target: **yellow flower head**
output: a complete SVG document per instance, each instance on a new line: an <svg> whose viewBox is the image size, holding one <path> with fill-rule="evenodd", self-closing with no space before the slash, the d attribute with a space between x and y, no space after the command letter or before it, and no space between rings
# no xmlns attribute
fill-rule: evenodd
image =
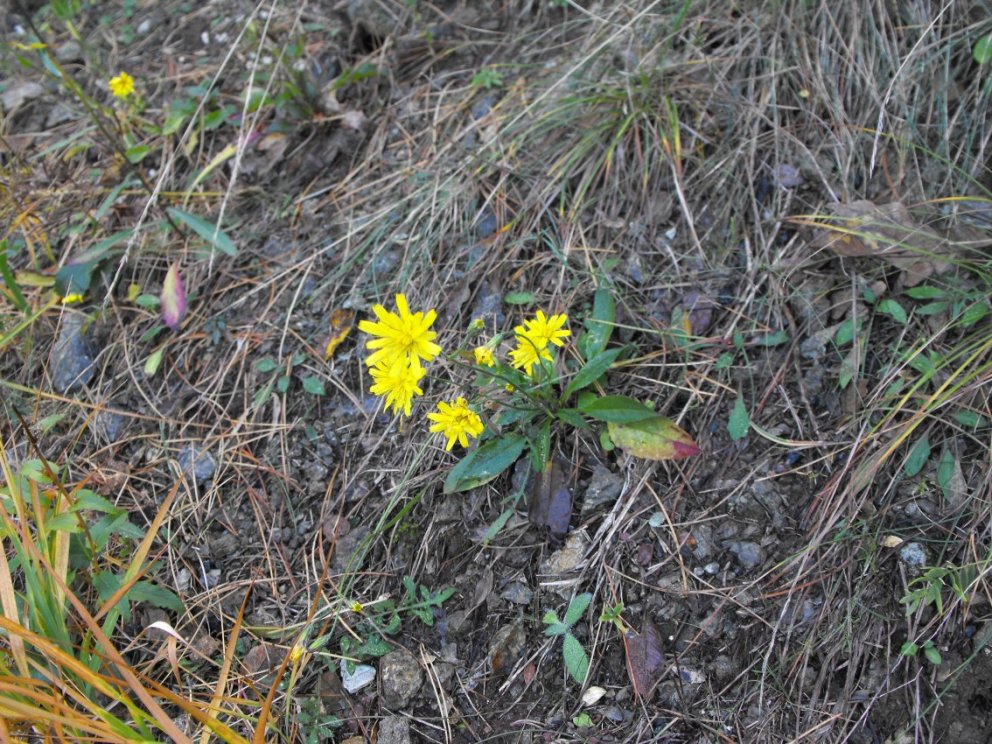
<svg viewBox="0 0 992 744"><path fill-rule="evenodd" d="M303 656L305 650L302 646L298 644L294 644L290 651L290 661L294 663L298 662Z"/></svg>
<svg viewBox="0 0 992 744"><path fill-rule="evenodd" d="M418 384L426 373L416 357L411 358L399 357L389 363L382 361L370 370L374 383L370 388L370 392L385 399L385 408L388 412L391 406L394 412L409 416L411 412L412 400L415 395L422 395L423 391Z"/></svg>
<svg viewBox="0 0 992 744"><path fill-rule="evenodd" d="M120 72L117 76L109 79L109 89L113 96L124 100L135 92L134 80L127 72Z"/></svg>
<svg viewBox="0 0 992 744"><path fill-rule="evenodd" d="M518 347L510 351L510 361L512 366L518 369L523 368L526 375L531 376L533 366L541 360L552 361L552 357L546 344L540 347L528 337L517 335Z"/></svg>
<svg viewBox="0 0 992 744"><path fill-rule="evenodd" d="M356 600L351 603L350 608L352 612L357 614L362 613L364 609L364 605L360 602Z"/></svg>
<svg viewBox="0 0 992 744"><path fill-rule="evenodd" d="M446 451L450 451L457 440L463 448L468 446L468 436L476 438L484 431L484 426L480 417L468 407L466 400L459 396L453 404L442 402L438 403L438 412L429 413L428 418L435 422L430 428L430 432L441 432L447 440Z"/></svg>
<svg viewBox="0 0 992 744"><path fill-rule="evenodd" d="M538 310L534 319L524 321L524 326L518 326L513 329L518 338L522 336L530 339L537 348L543 349L550 343L559 347L564 345L563 339L570 336L570 331L562 326L567 322L567 314L552 315L549 319L542 311Z"/></svg>
<svg viewBox="0 0 992 744"><path fill-rule="evenodd" d="M379 322L364 320L359 322L359 328L364 332L376 337L366 343L366 347L373 351L365 361L369 367L381 366L390 367L398 359L404 359L429 361L441 352L440 348L433 340L437 334L429 329L436 318L436 311L410 313L405 295L396 294L397 314L386 310L383 306L378 304L373 306L373 310Z"/></svg>
<svg viewBox="0 0 992 744"><path fill-rule="evenodd" d="M487 346L479 346L474 349L474 356L476 364L481 366L492 367L496 366L494 355L492 349Z"/></svg>

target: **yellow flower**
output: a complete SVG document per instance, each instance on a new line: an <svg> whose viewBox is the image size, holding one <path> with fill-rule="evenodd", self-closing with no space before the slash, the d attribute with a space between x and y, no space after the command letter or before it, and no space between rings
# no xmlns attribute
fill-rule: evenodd
<svg viewBox="0 0 992 744"><path fill-rule="evenodd" d="M570 331L562 326L567 322L567 314L554 315L549 318L544 315L543 311L538 310L535 319L524 321L524 326L518 326L513 329L518 338L522 336L530 339L538 349L542 349L550 343L559 347L564 345L563 339L570 336Z"/></svg>
<svg viewBox="0 0 992 744"><path fill-rule="evenodd" d="M356 600L352 602L350 606L350 610L354 613L359 614L357 613L362 613L364 609L364 605L360 602Z"/></svg>
<svg viewBox="0 0 992 744"><path fill-rule="evenodd" d="M440 348L433 340L437 334L429 329L436 318L436 311L410 313L405 295L396 294L396 303L399 314L388 311L380 304L373 305L373 311L378 318L378 322L363 320L358 324L361 331L377 337L365 343L367 348L374 351L365 361L369 367L384 365L389 368L398 359L404 359L429 361L441 352Z"/></svg>
<svg viewBox="0 0 992 744"><path fill-rule="evenodd" d="M135 92L134 80L127 72L120 72L117 76L109 79L109 88L113 96L124 100Z"/></svg>
<svg viewBox="0 0 992 744"><path fill-rule="evenodd" d="M430 420L436 422L430 428L430 432L441 432L447 440L445 451L450 451L457 440L463 447L468 447L468 436L476 438L483 432L484 426L480 417L468 407L466 400L459 396L453 404L442 402L438 403L438 412L427 414Z"/></svg>
<svg viewBox="0 0 992 744"><path fill-rule="evenodd" d="M305 650L302 646L298 644L294 644L290 651L290 661L294 663L298 662L302 657L305 651Z"/></svg>
<svg viewBox="0 0 992 744"><path fill-rule="evenodd" d="M496 366L494 355L492 349L487 346L479 346L474 349L474 355L476 364L483 366L492 367Z"/></svg>
<svg viewBox="0 0 992 744"><path fill-rule="evenodd" d="M395 412L410 416L413 396L422 395L424 391L417 385L426 373L416 357L411 358L399 357L389 363L382 361L370 370L374 383L370 388L370 392L385 399L385 408L388 412L391 406Z"/></svg>
<svg viewBox="0 0 992 744"><path fill-rule="evenodd" d="M517 335L517 339L518 345L516 349L510 351L510 357L511 365L516 368L523 368L527 376L531 375L533 366L543 359L547 361L552 361L551 355L546 343L541 347L528 336Z"/></svg>

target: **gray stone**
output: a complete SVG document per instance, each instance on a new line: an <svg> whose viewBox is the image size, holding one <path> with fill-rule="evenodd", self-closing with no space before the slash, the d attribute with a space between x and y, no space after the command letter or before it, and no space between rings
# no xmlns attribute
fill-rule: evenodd
<svg viewBox="0 0 992 744"><path fill-rule="evenodd" d="M747 541L733 541L726 546L746 570L754 569L763 562L765 557L763 549L756 543Z"/></svg>
<svg viewBox="0 0 992 744"><path fill-rule="evenodd" d="M93 378L95 371L93 349L83 330L84 317L73 313L66 313L64 317L59 335L53 347L50 358L50 369L54 389L63 394L84 386Z"/></svg>
<svg viewBox="0 0 992 744"><path fill-rule="evenodd" d="M533 593L531 589L521 582L515 581L508 585L503 591L501 596L508 601L514 604L525 605L529 605L532 599Z"/></svg>
<svg viewBox="0 0 992 744"><path fill-rule="evenodd" d="M83 51L81 45L73 40L69 40L56 49L56 58L60 63L65 64L79 62L83 62Z"/></svg>
<svg viewBox="0 0 992 744"><path fill-rule="evenodd" d="M382 698L387 708L398 709L406 707L420 688L422 681L422 671L418 661L410 652L402 647L383 656L380 661L380 671Z"/></svg>
<svg viewBox="0 0 992 744"><path fill-rule="evenodd" d="M378 744L412 744L409 720L402 716L390 716L385 718L380 722L377 740Z"/></svg>
<svg viewBox="0 0 992 744"><path fill-rule="evenodd" d="M26 81L20 83L14 84L0 95L0 104L5 112L9 112L20 107L25 103L39 97L45 92L43 86L36 82L32 81Z"/></svg>
<svg viewBox="0 0 992 744"><path fill-rule="evenodd" d="M116 412L104 410L97 414L93 421L92 430L101 440L108 444L117 442L126 421L126 417Z"/></svg>
<svg viewBox="0 0 992 744"><path fill-rule="evenodd" d="M374 667L366 664L356 664L353 671L349 671L347 661L341 659L340 666L340 675L343 689L350 694L352 694L372 683L376 676L376 671Z"/></svg>
<svg viewBox="0 0 992 744"><path fill-rule="evenodd" d="M927 552L924 546L917 542L907 542L900 548L899 557L911 572L918 573L927 565L929 560Z"/></svg>
<svg viewBox="0 0 992 744"><path fill-rule="evenodd" d="M191 444L181 449L177 457L180 468L186 475L192 475L197 483L202 483L212 477L216 470L216 463L211 453L205 449L198 449Z"/></svg>
<svg viewBox="0 0 992 744"><path fill-rule="evenodd" d="M587 514L606 504L614 502L619 496L623 487L623 480L603 465L596 465L591 476L583 498L583 515Z"/></svg>

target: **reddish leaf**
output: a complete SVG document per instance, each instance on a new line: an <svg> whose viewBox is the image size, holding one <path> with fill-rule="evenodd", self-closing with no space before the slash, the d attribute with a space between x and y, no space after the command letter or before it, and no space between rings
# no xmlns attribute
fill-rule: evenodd
<svg viewBox="0 0 992 744"><path fill-rule="evenodd" d="M186 295L183 282L179 272L178 263L174 263L170 268L165 279L160 297L163 322L174 331L178 330L182 319L185 314L187 307Z"/></svg>
<svg viewBox="0 0 992 744"><path fill-rule="evenodd" d="M624 638L628 674L636 697L647 700L651 697L662 675L664 663L661 635L651 620L645 616L640 634L632 630L628 631Z"/></svg>
<svg viewBox="0 0 992 744"><path fill-rule="evenodd" d="M530 498L528 518L534 525L548 527L553 537L559 540L567 534L572 512L572 497L564 471L560 464L559 459L555 457L535 479Z"/></svg>
<svg viewBox="0 0 992 744"><path fill-rule="evenodd" d="M661 416L655 416L645 420L628 423L608 423L609 435L615 445L635 456L651 460L670 460L687 458L700 452L699 448L689 435L668 418Z"/></svg>

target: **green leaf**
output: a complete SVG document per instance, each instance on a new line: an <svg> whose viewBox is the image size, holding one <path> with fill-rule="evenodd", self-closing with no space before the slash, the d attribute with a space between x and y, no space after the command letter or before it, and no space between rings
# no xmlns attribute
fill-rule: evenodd
<svg viewBox="0 0 992 744"><path fill-rule="evenodd" d="M282 394L286 393L288 389L291 382L291 377L288 375L280 375L277 379L275 388L278 393Z"/></svg>
<svg viewBox="0 0 992 744"><path fill-rule="evenodd" d="M145 602L157 607L179 613L183 612L185 608L181 599L175 593L163 586L144 580L140 580L134 584L125 596L130 602Z"/></svg>
<svg viewBox="0 0 992 744"><path fill-rule="evenodd" d="M167 211L172 218L184 224L209 244L226 254L234 257L237 253L236 246L227 234L211 223L198 216L186 212L170 206Z"/></svg>
<svg viewBox="0 0 992 744"><path fill-rule="evenodd" d="M147 145L136 145L127 149L125 153L127 159L130 163L135 164L139 163L151 152L152 148Z"/></svg>
<svg viewBox="0 0 992 744"><path fill-rule="evenodd" d="M950 499L950 486L956 470L956 463L954 455L948 447L944 447L937 468L937 482L943 493L946 499Z"/></svg>
<svg viewBox="0 0 992 744"><path fill-rule="evenodd" d="M544 470L546 465L550 460L551 450L551 419L545 419L531 443L530 450L532 464L535 472L540 472Z"/></svg>
<svg viewBox="0 0 992 744"><path fill-rule="evenodd" d="M968 410L963 410L953 414L952 418L965 428L976 429L985 424L985 418L976 412Z"/></svg>
<svg viewBox="0 0 992 744"><path fill-rule="evenodd" d="M900 654L904 656L915 656L917 653L919 648L916 643L907 641L901 646L900 650Z"/></svg>
<svg viewBox="0 0 992 744"><path fill-rule="evenodd" d="M594 398L593 400L579 400L578 409L595 420L618 423L630 423L656 417L657 413L637 400L624 396L614 395Z"/></svg>
<svg viewBox="0 0 992 744"><path fill-rule="evenodd" d="M558 419L564 423L579 429L586 431L590 430L590 426L578 410L574 408L560 409L557 413Z"/></svg>
<svg viewBox="0 0 992 744"><path fill-rule="evenodd" d="M742 396L738 395L728 421L727 429L733 441L738 441L746 436L750 427L749 414L743 400Z"/></svg>
<svg viewBox="0 0 992 744"><path fill-rule="evenodd" d="M569 604L564 617L564 623L571 627L582 617L591 602L593 594L587 592L574 596Z"/></svg>
<svg viewBox="0 0 992 744"><path fill-rule="evenodd" d="M468 453L449 473L444 484L443 493L448 494L466 490L482 485L492 480L509 467L519 458L528 441L522 436L511 432L497 438Z"/></svg>
<svg viewBox="0 0 992 744"><path fill-rule="evenodd" d="M781 345L788 342L790 338L787 332L783 330L781 330L764 335L757 338L752 342L754 346L765 347L769 347Z"/></svg>
<svg viewBox="0 0 992 744"><path fill-rule="evenodd" d="M279 368L279 364L271 357L265 357L258 360L255 364L255 370L260 373L269 373Z"/></svg>
<svg viewBox="0 0 992 744"><path fill-rule="evenodd" d="M837 329L834 340L837 346L842 346L852 342L856 334L860 332L862 321L855 323L854 319L849 318L842 323Z"/></svg>
<svg viewBox="0 0 992 744"><path fill-rule="evenodd" d="M515 508L507 508L500 515L487 529L482 539L483 545L487 545L490 541L494 539L514 514Z"/></svg>
<svg viewBox="0 0 992 744"><path fill-rule="evenodd" d="M569 627L560 621L558 622L549 623L544 632L545 635L550 637L562 635L568 632Z"/></svg>
<svg viewBox="0 0 992 744"><path fill-rule="evenodd" d="M667 460L680 459L692 456L699 452L699 448L689 435L668 418L656 415L652 418L629 423L620 423L608 422L607 426L610 437L615 445L635 456L651 460Z"/></svg>
<svg viewBox="0 0 992 744"><path fill-rule="evenodd" d="M536 298L534 294L530 292L509 292L504 297L504 303L508 305L528 305L536 302Z"/></svg>
<svg viewBox="0 0 992 744"><path fill-rule="evenodd" d="M886 298L878 302L875 307L878 312L890 316L897 322L904 325L908 322L908 317L905 310L897 301L890 298Z"/></svg>
<svg viewBox="0 0 992 744"><path fill-rule="evenodd" d="M973 303L967 307L961 315L960 320L961 326L966 328L971 326L984 318L989 312L989 308L987 303L984 299Z"/></svg>
<svg viewBox="0 0 992 744"><path fill-rule="evenodd" d="M599 354L586 363L576 374L567 385L562 395L562 401L566 400L574 393L592 385L605 375L616 359L625 350L621 348L606 351Z"/></svg>
<svg viewBox="0 0 992 744"><path fill-rule="evenodd" d="M931 642L927 642L923 648L926 659L934 666L939 666L942 661L942 657L939 651Z"/></svg>
<svg viewBox="0 0 992 744"><path fill-rule="evenodd" d="M8 246L7 239L0 241L0 278L2 278L6 288L9 298L19 311L26 313L29 311L29 306L12 272L9 267L7 259Z"/></svg>
<svg viewBox="0 0 992 744"><path fill-rule="evenodd" d="M252 400L252 409L257 410L263 406L268 400L270 398L273 391L275 380L271 379L267 384L257 391Z"/></svg>
<svg viewBox="0 0 992 744"><path fill-rule="evenodd" d="M975 44L973 48L973 57L976 62L981 65L989 63L992 59L992 32L980 38Z"/></svg>
<svg viewBox="0 0 992 744"><path fill-rule="evenodd" d="M937 315L946 311L950 307L950 303L946 301L939 301L937 302L929 303L920 307L916 311L917 316L930 316Z"/></svg>
<svg viewBox="0 0 992 744"><path fill-rule="evenodd" d="M616 306L611 290L604 288L599 288L594 294L592 314L586 321L586 330L582 338L581 348L586 358L592 359L605 350L612 334L616 319Z"/></svg>
<svg viewBox="0 0 992 744"><path fill-rule="evenodd" d="M542 623L550 625L559 624L560 620L554 610L547 610L542 618Z"/></svg>
<svg viewBox="0 0 992 744"><path fill-rule="evenodd" d="M714 370L720 370L728 368L731 366L734 360L734 355L729 352L724 352L718 357L714 366Z"/></svg>
<svg viewBox="0 0 992 744"><path fill-rule="evenodd" d="M578 728L587 728L592 727L594 723L590 715L586 712L582 712L572 718L572 723Z"/></svg>
<svg viewBox="0 0 992 744"><path fill-rule="evenodd" d="M920 439L916 441L910 450L904 465L904 472L907 477L912 477L916 475L923 469L930 455L931 451L928 435L924 434Z"/></svg>
<svg viewBox="0 0 992 744"><path fill-rule="evenodd" d="M159 368L164 355L164 347L161 347L153 352L146 360L143 370L146 377L153 377Z"/></svg>
<svg viewBox="0 0 992 744"><path fill-rule="evenodd" d="M589 662L586 652L579 641L569 632L564 635L563 653L565 665L568 672L577 683L581 685L584 681L588 672Z"/></svg>
<svg viewBox="0 0 992 744"><path fill-rule="evenodd" d="M904 290L904 294L913 299L919 300L938 299L946 296L946 292L939 288L927 285L921 285L914 287L908 288Z"/></svg>
<svg viewBox="0 0 992 744"><path fill-rule="evenodd" d="M149 294L140 294L135 300L135 304L144 309L157 310L161 303L160 299L157 296Z"/></svg>
<svg viewBox="0 0 992 744"><path fill-rule="evenodd" d="M325 387L323 381L319 378L315 376L309 376L302 379L302 388L308 393L318 396L324 396L326 393Z"/></svg>

